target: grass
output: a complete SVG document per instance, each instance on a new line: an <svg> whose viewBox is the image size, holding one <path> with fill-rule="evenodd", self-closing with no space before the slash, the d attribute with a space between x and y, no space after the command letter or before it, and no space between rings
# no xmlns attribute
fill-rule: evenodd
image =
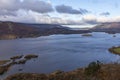
<svg viewBox="0 0 120 80"><path fill-rule="evenodd" d="M109 49L110 52L116 54L120 55L120 47L113 47Z"/></svg>
<svg viewBox="0 0 120 80"><path fill-rule="evenodd" d="M116 48L114 50L115 52L120 54L120 47Z"/></svg>

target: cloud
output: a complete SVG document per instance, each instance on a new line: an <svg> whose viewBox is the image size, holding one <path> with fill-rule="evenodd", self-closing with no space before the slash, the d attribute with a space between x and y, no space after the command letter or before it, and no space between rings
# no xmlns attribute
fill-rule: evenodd
<svg viewBox="0 0 120 80"><path fill-rule="evenodd" d="M39 23L54 24L80 24L81 22L81 21L69 19L65 19L58 17L52 17L47 14L44 14L32 11L33 10L26 11L28 10L21 10L23 9L19 10L15 12L16 14L16 16L12 15L6 15L2 16L1 14L0 19L2 21L11 21L18 22L33 23Z"/></svg>
<svg viewBox="0 0 120 80"><path fill-rule="evenodd" d="M79 10L73 8L73 7L65 5L58 5L57 7L56 5L56 10L59 14L60 13L73 14L84 14L89 12L85 9L80 8Z"/></svg>
<svg viewBox="0 0 120 80"><path fill-rule="evenodd" d="M13 11L1 10L0 11L0 15L9 15L16 16L16 13Z"/></svg>
<svg viewBox="0 0 120 80"><path fill-rule="evenodd" d="M12 21L17 22L32 23L39 23L54 24L69 24L74 25L78 24L76 25L92 24L92 25L94 24L98 24L108 22L120 22L120 16L112 17L100 16L96 16L92 14L89 14L81 16L81 18L74 19L70 18L72 19L68 18L69 19L62 17L52 17L48 14L44 14L40 13L30 10L28 10L30 11L21 9L17 11L16 10L15 15L3 15L5 16L0 15L0 21Z"/></svg>
<svg viewBox="0 0 120 80"><path fill-rule="evenodd" d="M21 6L23 9L35 11L41 13L45 13L52 12L53 11L53 7L52 7L51 3L43 1L37 0L25 0L21 3L22 5Z"/></svg>
<svg viewBox="0 0 120 80"><path fill-rule="evenodd" d="M36 22L35 21L32 11L19 10L15 12L16 14L16 16L10 15L3 15L5 16L1 15L0 17L0 20L3 21L7 21L20 22L32 23Z"/></svg>
<svg viewBox="0 0 120 80"><path fill-rule="evenodd" d="M108 12L104 12L97 16L93 14L91 14L91 12L86 9L81 8L79 9L75 9L71 6L63 5L59 5L55 7L55 8L57 12L54 12L53 6L51 2L47 0L48 1L42 0L0 0L0 20L3 21L12 21L17 22L34 23L39 23L56 24L97 24L107 22L120 22L120 16L113 17L109 17L107 16L111 14ZM48 13L53 12L55 13L50 14ZM60 13L64 13L65 14L60 14Z"/></svg>
<svg viewBox="0 0 120 80"><path fill-rule="evenodd" d="M48 13L53 11L53 8L51 3L39 0L21 0L23 1L19 0L0 0L0 11L1 9L0 14L3 15L5 14L6 15L10 14L11 16L11 12L12 12L22 9L26 10L30 10L41 13Z"/></svg>
<svg viewBox="0 0 120 80"><path fill-rule="evenodd" d="M120 22L120 16L115 16L117 17L101 17L97 18L97 22L105 23L106 22Z"/></svg>
<svg viewBox="0 0 120 80"><path fill-rule="evenodd" d="M109 16L111 14L108 12L102 12L104 13L100 13L100 15L105 16Z"/></svg>
<svg viewBox="0 0 120 80"><path fill-rule="evenodd" d="M82 21L87 24L97 24L98 22L97 21L97 17L93 15L86 15L82 17Z"/></svg>
<svg viewBox="0 0 120 80"><path fill-rule="evenodd" d="M109 22L120 22L120 16L113 17L101 16L90 15L86 15L82 17L82 19L83 23L90 24L99 24Z"/></svg>
<svg viewBox="0 0 120 80"><path fill-rule="evenodd" d="M83 14L86 14L91 12L86 9L84 9L80 8L80 12Z"/></svg>

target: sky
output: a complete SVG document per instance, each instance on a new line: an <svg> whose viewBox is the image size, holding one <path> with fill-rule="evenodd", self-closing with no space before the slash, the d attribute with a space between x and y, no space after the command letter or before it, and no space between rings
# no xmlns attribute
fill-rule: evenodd
<svg viewBox="0 0 120 80"><path fill-rule="evenodd" d="M118 0L0 0L0 21L12 21L16 22L31 23L38 23L55 24L67 24L74 25L92 25L99 24L107 22L120 22L120 1Z"/></svg>

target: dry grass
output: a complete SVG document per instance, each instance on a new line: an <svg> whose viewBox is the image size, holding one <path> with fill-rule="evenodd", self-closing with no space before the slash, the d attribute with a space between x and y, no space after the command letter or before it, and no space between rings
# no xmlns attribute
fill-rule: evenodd
<svg viewBox="0 0 120 80"><path fill-rule="evenodd" d="M101 64L101 66L100 71L96 73L97 74L93 76L89 76L85 74L85 68L81 68L73 71L68 72L58 71L55 72L47 75L48 74L40 74L26 73L22 73L13 75L6 78L5 80L120 80L120 64Z"/></svg>

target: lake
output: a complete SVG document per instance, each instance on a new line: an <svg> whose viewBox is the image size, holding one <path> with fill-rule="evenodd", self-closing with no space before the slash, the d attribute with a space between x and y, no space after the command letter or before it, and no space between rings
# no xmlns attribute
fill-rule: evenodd
<svg viewBox="0 0 120 80"><path fill-rule="evenodd" d="M116 38L115 36L114 38L112 34L102 33L95 33L95 32L91 34L94 36L88 37L83 36L80 34L61 35L41 36L43 37L33 38L28 38L12 40L0 40L0 60L7 59L8 59L13 56L24 54L37 54L39 55L38 59L34 59L27 62L26 64L22 65L18 65L12 66L10 70L2 76L0 76L1 77L20 72L20 73L22 72L41 73L50 73L56 70L70 71L78 68L87 66L90 62L98 60L104 63L116 62L120 62L120 56L118 55L113 54L108 51L108 47L109 48L113 46L117 46L120 45L120 34L116 34ZM24 69L21 71L19 71L19 69Z"/></svg>

